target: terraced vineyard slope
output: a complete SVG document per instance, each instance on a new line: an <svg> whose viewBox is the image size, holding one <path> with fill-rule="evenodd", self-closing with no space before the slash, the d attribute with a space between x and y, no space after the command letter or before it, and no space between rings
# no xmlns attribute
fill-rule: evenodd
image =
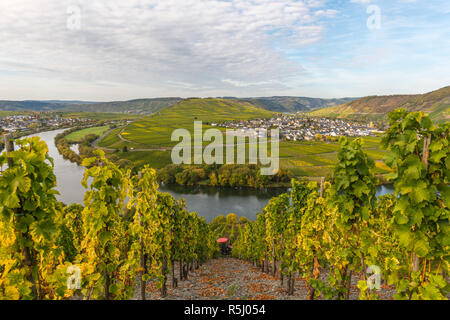
<svg viewBox="0 0 450 320"><path fill-rule="evenodd" d="M173 106L162 110L141 120L128 125L120 134L125 142L140 144L140 148L171 147L177 144L177 142L171 142L171 136L173 130L180 128L187 129L193 132L193 127L194 121L202 121L205 129L211 128L213 123L234 120L257 118L267 118L272 116L272 112L258 108L249 103L231 100L217 99L198 99L197 98L184 100Z"/></svg>
<svg viewBox="0 0 450 320"><path fill-rule="evenodd" d="M115 150L114 157L127 160L136 165L149 164L158 169L171 163L171 149L179 142L171 142L172 131L179 128L189 129L192 134L194 121L202 121L204 129L213 128L212 124L232 120L271 117L274 113L255 106L248 102L229 99L187 99L173 106L162 110L141 120L132 123L125 127L115 129L109 132L97 145L107 151ZM337 152L339 148L338 142L306 141L280 141L280 167L289 171L295 176L321 177L331 175L331 170L337 162ZM365 137L363 147L376 162L376 173L387 173L386 167L382 161L386 151L379 149L380 137Z"/></svg>

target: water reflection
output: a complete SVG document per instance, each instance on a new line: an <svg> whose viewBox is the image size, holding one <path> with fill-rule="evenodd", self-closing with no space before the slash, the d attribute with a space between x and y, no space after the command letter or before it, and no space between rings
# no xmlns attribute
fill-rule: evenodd
<svg viewBox="0 0 450 320"><path fill-rule="evenodd" d="M261 211L267 205L269 200L273 197L278 196L283 193L289 193L291 188L270 188L261 190L249 188L217 188L206 186L201 186L189 187L174 185L167 185L165 186L160 186L160 191L167 192L171 194L178 199L182 198L186 200L186 205L190 211L194 211L205 217L209 222L218 215L223 214L234 213L240 217L244 216L252 220L256 219L256 214ZM392 193L392 186L381 186L377 188L377 196Z"/></svg>
<svg viewBox="0 0 450 320"><path fill-rule="evenodd" d="M211 221L215 217L221 214L225 215L229 213L234 213L239 217L244 216L252 220L256 218L256 213L262 210L267 204L270 198L277 196L288 191L284 188L275 188L258 190L249 188L219 188L204 186L186 187L175 185L165 186L160 186L160 191L169 193L178 199L182 198L186 200L186 204L190 212L194 211L205 217L207 221Z"/></svg>

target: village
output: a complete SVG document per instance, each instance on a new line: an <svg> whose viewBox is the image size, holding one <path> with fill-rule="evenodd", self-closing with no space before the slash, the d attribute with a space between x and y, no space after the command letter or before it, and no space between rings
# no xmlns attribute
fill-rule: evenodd
<svg viewBox="0 0 450 320"><path fill-rule="evenodd" d="M382 132L376 128L372 122L367 124L338 119L300 117L292 115L281 115L268 119L261 119L245 120L212 124L214 126L243 130L252 129L256 131L264 131L273 128L279 128L280 132L280 137L282 140L295 141L330 140L336 140L341 136L353 136L357 137L373 135Z"/></svg>
<svg viewBox="0 0 450 320"><path fill-rule="evenodd" d="M53 129L64 127L69 127L81 125L87 125L95 121L91 119L83 119L75 117L73 118L70 117L66 118L62 117L58 114L47 112L36 112L22 115L13 115L5 116L0 118L0 132L18 133L33 130L44 128Z"/></svg>

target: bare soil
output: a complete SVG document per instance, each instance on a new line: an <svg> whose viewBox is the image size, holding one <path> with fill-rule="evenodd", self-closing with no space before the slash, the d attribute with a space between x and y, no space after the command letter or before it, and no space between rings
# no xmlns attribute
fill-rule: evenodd
<svg viewBox="0 0 450 320"><path fill-rule="evenodd" d="M168 284L168 296L163 299L170 300L307 300L309 291L306 285L306 280L296 276L294 295L290 296L287 293L287 278L284 282L282 287L279 273L275 276L264 273L261 269L247 262L232 258L222 258L209 261L197 269L190 272L187 280L182 281L178 281L178 288L171 288L172 279L169 275ZM147 286L146 298L149 300L157 300L161 299L159 291L155 283L150 282ZM391 300L395 292L393 288L386 286L382 286L382 290L378 294L381 299L386 299ZM350 299L358 299L359 294L359 290L356 285L359 277L353 275L351 288ZM136 289L136 294L134 299L140 299L139 289ZM321 279L326 279L326 272L321 272Z"/></svg>

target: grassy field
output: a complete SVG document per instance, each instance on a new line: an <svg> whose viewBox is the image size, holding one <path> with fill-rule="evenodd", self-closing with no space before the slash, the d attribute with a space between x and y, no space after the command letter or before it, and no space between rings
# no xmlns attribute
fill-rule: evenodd
<svg viewBox="0 0 450 320"><path fill-rule="evenodd" d="M70 142L74 142L82 140L84 137L90 134L94 134L100 136L109 129L109 126L101 126L99 127L94 127L88 128L73 132L66 136L66 140Z"/></svg>
<svg viewBox="0 0 450 320"><path fill-rule="evenodd" d="M203 121L203 129L212 128L212 123L230 120L270 117L273 113L252 106L241 102L237 103L231 100L209 99L190 99L163 110L158 113L135 122L125 127L113 130L99 143L100 147L118 150L114 155L120 158L132 161L137 164L147 163L157 168L171 163L170 152L162 149L175 146L178 142L171 142L172 130L180 128L188 129L192 134L194 120ZM296 176L308 176L313 177L330 176L337 161L337 154L340 147L338 142L303 141L299 142L293 141L281 141L279 151L281 168L287 169ZM364 137L363 142L363 148L377 163L376 173L386 173L387 169L382 160L386 152L380 149L381 137ZM128 148L129 152L121 152L124 146ZM122 139L118 136L121 131ZM204 142L205 147L209 142Z"/></svg>

